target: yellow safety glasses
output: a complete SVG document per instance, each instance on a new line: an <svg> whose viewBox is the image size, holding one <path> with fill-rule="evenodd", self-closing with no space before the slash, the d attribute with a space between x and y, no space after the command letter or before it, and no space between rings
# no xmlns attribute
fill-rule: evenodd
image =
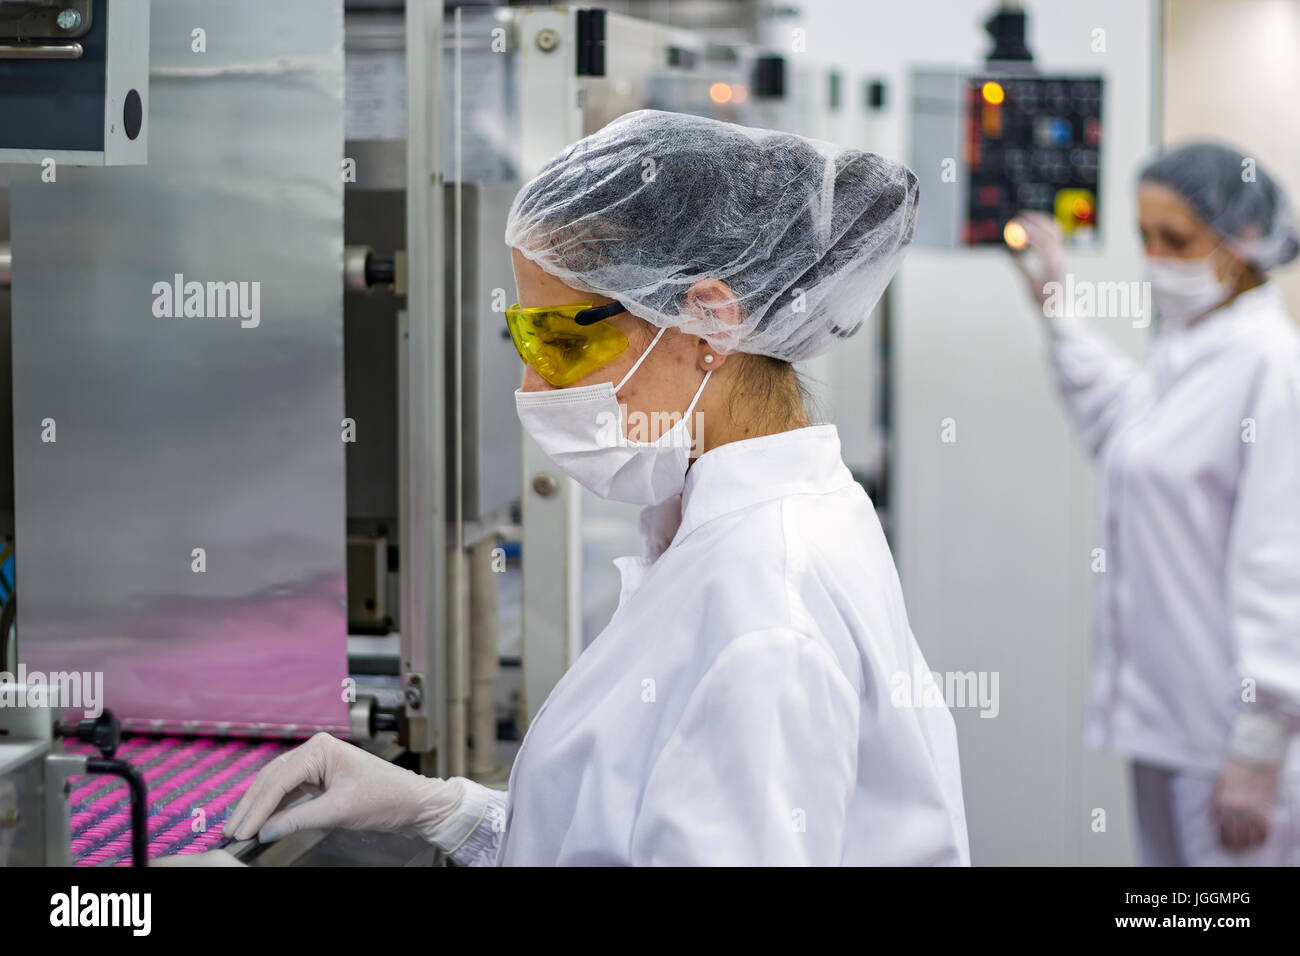
<svg viewBox="0 0 1300 956"><path fill-rule="evenodd" d="M506 321L514 344L522 360L533 367L548 383L558 387L567 386L612 360L629 346L628 339L616 328L603 320L627 310L619 302L598 306L585 302L547 307L524 308L517 303L506 308Z"/></svg>

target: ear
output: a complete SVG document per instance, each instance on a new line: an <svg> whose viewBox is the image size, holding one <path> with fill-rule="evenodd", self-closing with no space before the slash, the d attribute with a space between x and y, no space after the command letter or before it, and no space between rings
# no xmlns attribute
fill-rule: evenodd
<svg viewBox="0 0 1300 956"><path fill-rule="evenodd" d="M735 294L725 282L715 279L702 279L693 284L685 296L685 311L700 318L706 318L732 329L738 328L742 318L742 312ZM701 338L697 341L695 363L701 371L718 371L727 359L728 353L720 351ZM691 334L687 326L681 331Z"/></svg>
<svg viewBox="0 0 1300 956"><path fill-rule="evenodd" d="M725 282L717 279L702 279L693 284L687 292L685 299L686 310L698 316L708 316L728 326L738 326L741 320L741 311L735 294Z"/></svg>
<svg viewBox="0 0 1300 956"><path fill-rule="evenodd" d="M1250 270L1250 263L1229 245L1225 243L1219 249L1218 260L1215 264L1216 277L1221 281L1233 276L1238 280Z"/></svg>

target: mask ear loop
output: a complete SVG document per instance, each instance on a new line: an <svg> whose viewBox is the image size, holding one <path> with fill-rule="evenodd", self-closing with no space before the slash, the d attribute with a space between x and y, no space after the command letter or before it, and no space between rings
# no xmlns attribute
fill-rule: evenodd
<svg viewBox="0 0 1300 956"><path fill-rule="evenodd" d="M661 328L647 348L637 360L614 389L616 395L622 388L649 354L667 329L667 326ZM712 368L706 372L701 383L693 397L684 415L682 421L688 423L702 393L713 372ZM692 434L692 444L695 438Z"/></svg>
<svg viewBox="0 0 1300 956"><path fill-rule="evenodd" d="M689 418L693 411L713 371L711 369L706 372L704 377L689 405L684 417Z"/></svg>
<svg viewBox="0 0 1300 956"><path fill-rule="evenodd" d="M711 369L706 372L700 385L690 403L683 417L688 432L691 436L691 446L694 447L696 439L694 432L690 430L691 417L704 389L712 374L713 370Z"/></svg>
<svg viewBox="0 0 1300 956"><path fill-rule="evenodd" d="M666 326L661 328L647 348L637 360L614 389L616 394L620 391L645 359L650 353L663 335L667 328Z"/></svg>

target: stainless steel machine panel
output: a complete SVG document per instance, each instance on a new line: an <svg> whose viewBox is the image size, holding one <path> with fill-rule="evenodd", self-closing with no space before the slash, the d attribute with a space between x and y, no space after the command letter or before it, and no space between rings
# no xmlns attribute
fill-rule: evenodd
<svg viewBox="0 0 1300 956"><path fill-rule="evenodd" d="M45 864L46 836L44 812L45 798L43 768L48 745L31 740L18 743L0 742L0 868L15 866L39 866Z"/></svg>
<svg viewBox="0 0 1300 956"><path fill-rule="evenodd" d="M468 183L447 185L448 246L459 244L462 273L460 323L462 353L462 436L464 513L467 521L477 521L520 498L522 435L513 395L522 378L522 364L509 337L502 311L494 311L494 303L510 304L515 295L511 253L502 238L507 213L518 186L514 183ZM449 315L457 315L454 298L457 290L454 273L448 279ZM455 233L456 190L460 189L460 229Z"/></svg>
<svg viewBox="0 0 1300 956"><path fill-rule="evenodd" d="M145 168L58 168L55 182L43 181L41 167L12 169L15 498L20 657L29 669L103 671L105 703L130 727L294 735L349 726L339 684L346 675L343 384L341 296L343 100L342 3L317 0L231 0L222 4L172 0L152 7L150 156ZM194 50L202 28L207 51Z"/></svg>

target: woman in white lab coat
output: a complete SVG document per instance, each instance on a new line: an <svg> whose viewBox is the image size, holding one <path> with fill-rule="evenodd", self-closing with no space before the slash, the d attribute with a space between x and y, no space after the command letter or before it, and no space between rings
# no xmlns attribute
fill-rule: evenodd
<svg viewBox="0 0 1300 956"><path fill-rule="evenodd" d="M527 368L516 399L523 426L558 466L596 494L642 505L643 554L617 560L623 589L615 616L556 685L528 728L504 793L458 777L445 781L416 776L322 734L262 770L227 824L228 836L273 839L305 827L337 826L418 832L462 864L966 864L968 852L954 725L909 628L896 572L871 502L842 462L835 426L809 423L791 362L820 354L863 324L912 238L917 180L906 168L871 154L680 114L643 111L622 117L557 156L517 196L506 225L520 303L507 311L507 323ZM321 797L277 812L282 796L304 782L324 789Z"/></svg>
<svg viewBox="0 0 1300 956"><path fill-rule="evenodd" d="M1297 231L1283 193L1254 160L1222 145L1199 143L1166 152L1144 169L1138 187L1139 220L1155 322L1148 357L1139 365L1087 324L1046 310L1051 367L1083 443L1101 463L1099 551L1095 552L1094 662L1085 726L1088 745L1121 753L1131 759L1142 859L1147 865L1300 865L1300 766L1295 733L1300 726L1300 336L1267 272L1297 256ZM1041 303L1062 274L1061 239L1046 216L1021 217L1044 268L1025 270Z"/></svg>

